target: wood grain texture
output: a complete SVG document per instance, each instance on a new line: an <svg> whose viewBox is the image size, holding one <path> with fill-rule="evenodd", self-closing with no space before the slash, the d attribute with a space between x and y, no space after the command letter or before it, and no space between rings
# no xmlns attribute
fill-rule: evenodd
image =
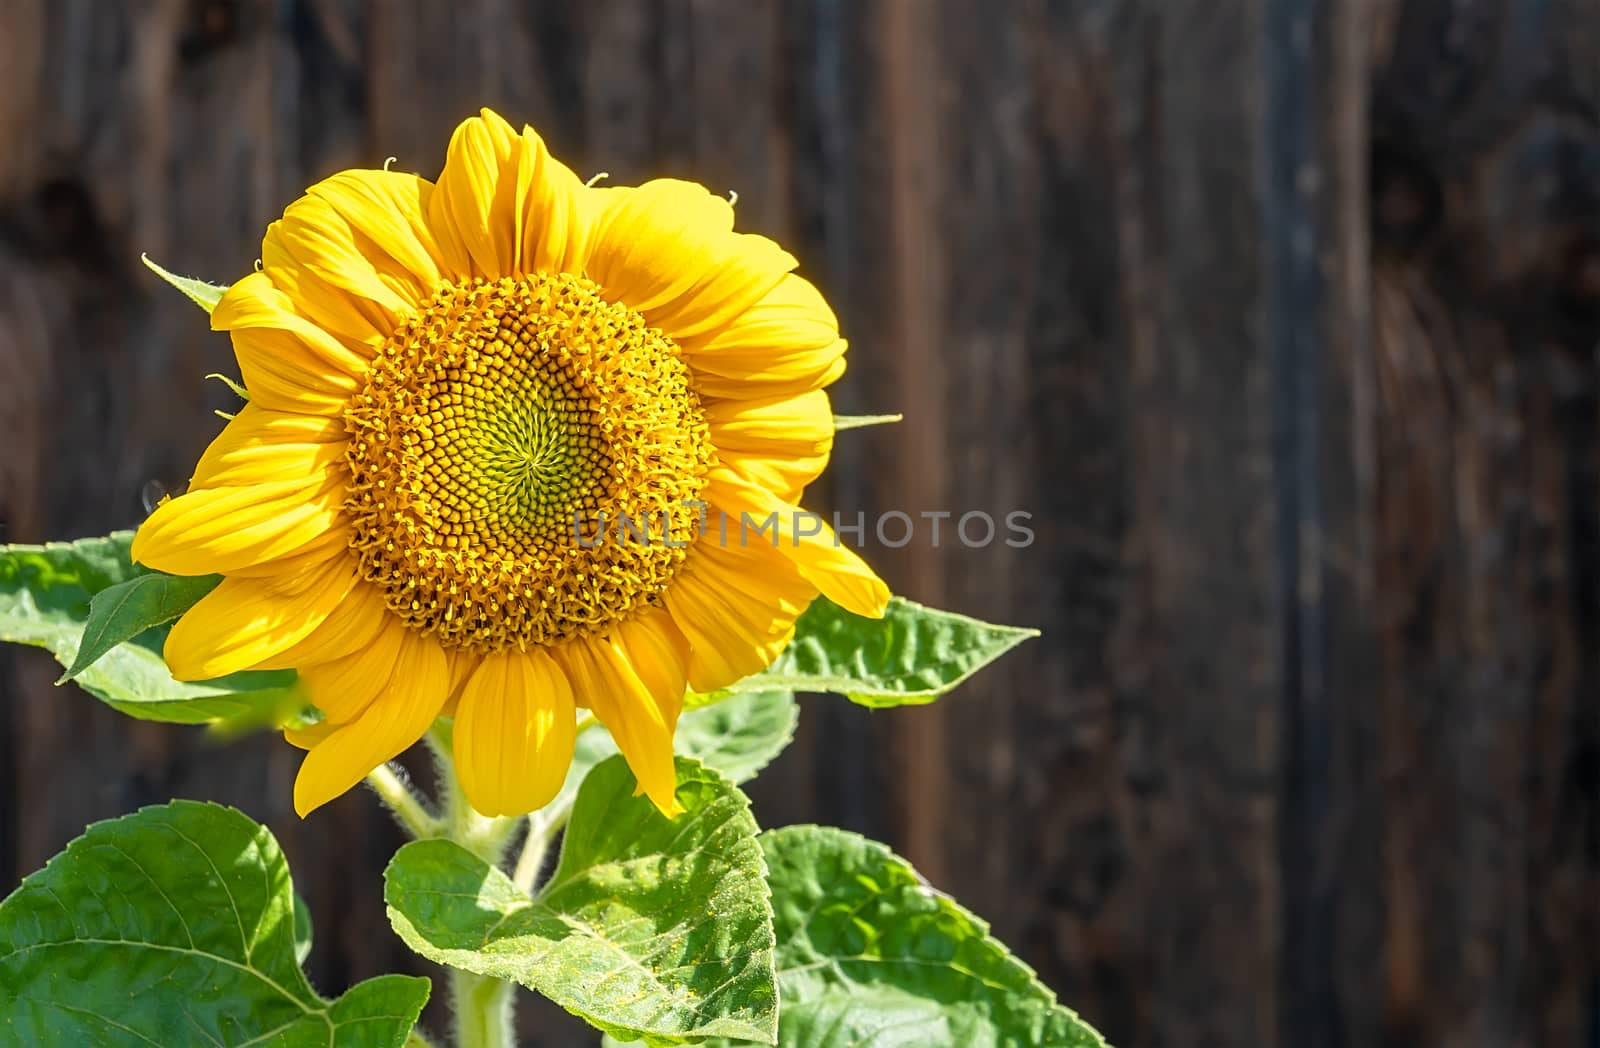
<svg viewBox="0 0 1600 1048"><path fill-rule="evenodd" d="M623 183L666 174L737 192L741 227L780 238L830 297L854 348L834 402L841 413L904 411L905 424L841 434L818 509L917 517L917 539L868 549L898 592L977 615L1042 627L1044 635L934 709L872 714L826 698L807 700L799 740L751 789L763 822L829 821L887 840L973 909L1120 1048L1589 1048L1600 1036L1600 327L1600 4L1590 0L877 0L553 2L384 0L13 0L0 15L0 541L92 534L137 522L147 480L178 491L229 397L201 374L229 367L227 344L136 263L142 249L176 270L224 280L251 269L264 225L313 180L352 164L436 173L451 127L482 104L534 125L577 171ZM297 753L269 738L215 748L194 732L132 723L70 690L34 652L0 654L0 870L20 878L90 822L178 794L235 803L279 834L319 926L313 980L329 992L381 970L424 971L386 928L377 878L399 835L359 792L300 822L288 806ZM936 548L923 511L1031 512L1032 545L963 548L949 519ZM593 1038L552 1006L527 1007L527 1044L581 1046Z"/></svg>

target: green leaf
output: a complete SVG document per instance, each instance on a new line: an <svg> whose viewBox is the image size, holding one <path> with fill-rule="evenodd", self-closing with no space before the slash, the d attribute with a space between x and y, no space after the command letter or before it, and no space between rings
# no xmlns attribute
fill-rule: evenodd
<svg viewBox="0 0 1600 1048"><path fill-rule="evenodd" d="M271 1045L275 1048L396 1048L404 1042L429 994L429 980L395 975L367 980L332 1002L313 992L295 957L293 888L285 859L271 833L235 810L205 803L178 801L92 826L0 905L0 1040L7 1044L148 1048L152 1045Z"/></svg>
<svg viewBox="0 0 1600 1048"><path fill-rule="evenodd" d="M798 722L798 706L792 692L766 691L739 694L717 703L688 711L680 718L675 738L675 748L679 754L696 759L737 783L748 781L769 764L793 739Z"/></svg>
<svg viewBox="0 0 1600 1048"><path fill-rule="evenodd" d="M747 799L728 780L693 762L679 760L677 798L687 811L669 821L645 798L633 796L635 780L620 756L597 766L582 783L556 871L536 899L531 899L498 870L450 841L432 840L409 843L396 855L385 874L390 920L403 940L421 955L455 968L517 982L550 998L609 1034L673 1045L714 1035L773 1045L777 1018L771 919L762 857Z"/></svg>
<svg viewBox="0 0 1600 1048"><path fill-rule="evenodd" d="M903 420L903 414L884 414L880 415L846 416L834 415L833 420L835 432L878 425L897 423Z"/></svg>
<svg viewBox="0 0 1600 1048"><path fill-rule="evenodd" d="M151 573L130 563L131 531L60 544L0 546L0 640L48 649L64 667L73 667L89 617L92 597L117 585ZM141 719L180 723L229 725L276 721L303 704L292 672L244 672L205 682L174 681L160 654L167 628L158 626L112 648L73 678L77 685L119 711Z"/></svg>
<svg viewBox="0 0 1600 1048"><path fill-rule="evenodd" d="M909 864L882 845L839 829L797 825L767 832L761 839L770 869L777 937L781 1001L779 1039L784 1048L983 1048L1000 1047L1104 1048L1104 1040L1039 982L1033 971L990 935L986 923L926 884Z"/></svg>
<svg viewBox="0 0 1600 1048"><path fill-rule="evenodd" d="M170 272L151 260L147 254L141 254L141 259L144 265L203 309L208 314L212 313L216 306L228 289L227 285L215 285L193 278L179 276Z"/></svg>
<svg viewBox="0 0 1600 1048"><path fill-rule="evenodd" d="M710 702L711 697L690 695L678 724L673 745L678 755L697 760L738 784L753 778L792 741L798 721L799 708L791 692L769 691L721 695ZM595 724L578 736L574 758L561 794L546 810L560 812L570 805L590 768L619 752L610 734Z"/></svg>
<svg viewBox="0 0 1600 1048"><path fill-rule="evenodd" d="M311 950L313 943L313 930L309 910L304 899L296 892L293 896L293 919L294 951L297 964L303 965Z"/></svg>
<svg viewBox="0 0 1600 1048"><path fill-rule="evenodd" d="M133 639L150 628L170 622L186 612L221 581L221 576L182 577L152 572L136 576L102 590L91 597L88 618L77 652L70 667L57 683L72 679L116 646Z"/></svg>
<svg viewBox="0 0 1600 1048"><path fill-rule="evenodd" d="M936 610L893 597L883 620L859 617L819 597L797 621L795 638L769 669L733 685L736 691L779 689L804 692L836 692L864 706L881 708L932 702L1025 640L1039 635L1037 630L990 624L962 615Z"/></svg>

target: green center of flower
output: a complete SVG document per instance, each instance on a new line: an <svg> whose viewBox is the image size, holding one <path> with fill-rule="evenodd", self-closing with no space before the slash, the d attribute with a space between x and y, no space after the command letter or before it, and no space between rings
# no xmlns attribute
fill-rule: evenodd
<svg viewBox="0 0 1600 1048"><path fill-rule="evenodd" d="M428 306L394 332L373 361L364 388L346 413L352 481L346 506L354 521L352 542L367 578L384 588L392 611L449 646L489 651L598 632L656 600L684 560L694 512L713 455L701 406L676 345L623 305L605 302L595 284L568 274L443 283Z"/></svg>

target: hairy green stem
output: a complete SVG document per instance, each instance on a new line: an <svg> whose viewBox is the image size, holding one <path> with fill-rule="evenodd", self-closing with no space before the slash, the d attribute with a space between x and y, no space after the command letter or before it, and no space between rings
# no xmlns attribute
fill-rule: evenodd
<svg viewBox="0 0 1600 1048"><path fill-rule="evenodd" d="M513 874L513 880L519 889L531 895L547 854L549 845L558 827L558 825L547 821L543 811L535 811L527 817L527 834Z"/></svg>
<svg viewBox="0 0 1600 1048"><path fill-rule="evenodd" d="M513 1048L515 1041L513 1022L516 984L495 978L453 969L449 969L449 988L454 1018L456 1048ZM499 866L520 819L485 817L471 807L456 775L448 724L440 723L426 737L437 763L445 812L443 823L444 835L491 865Z"/></svg>
<svg viewBox="0 0 1600 1048"><path fill-rule="evenodd" d="M513 1048L515 1041L513 1026L515 984L487 976L482 976L451 969L449 984L455 1024L456 1048Z"/></svg>
<svg viewBox="0 0 1600 1048"><path fill-rule="evenodd" d="M390 764L384 764L376 768L366 776L366 781L412 837L419 839L427 839L441 835L443 829L443 822L431 813L422 799L412 790Z"/></svg>
<svg viewBox="0 0 1600 1048"><path fill-rule="evenodd" d="M485 817L470 806L456 774L452 754L451 724L441 721L425 737L436 761L443 813L437 816L394 766L385 764L369 774L366 781L414 838L446 837L493 866L500 866L519 823L526 824L527 834L514 869L514 883L531 894L552 840L560 831L570 813L570 804L533 813L525 820ZM514 1009L516 984L452 968L447 972L455 1029L454 1048L514 1048ZM424 1035L414 1030L405 1048L432 1048Z"/></svg>

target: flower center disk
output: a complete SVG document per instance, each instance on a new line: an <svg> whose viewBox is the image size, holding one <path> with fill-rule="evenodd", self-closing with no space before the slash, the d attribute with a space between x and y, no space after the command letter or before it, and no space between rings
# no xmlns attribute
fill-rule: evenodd
<svg viewBox="0 0 1600 1048"><path fill-rule="evenodd" d="M696 508L713 455L701 406L676 346L629 308L603 300L596 285L567 273L442 284L429 304L395 331L375 357L363 388L346 412L352 480L345 506L353 518L352 541L365 577L383 588L389 608L413 627L449 646L485 651L545 644L602 630L656 601L683 561L698 518Z"/></svg>

